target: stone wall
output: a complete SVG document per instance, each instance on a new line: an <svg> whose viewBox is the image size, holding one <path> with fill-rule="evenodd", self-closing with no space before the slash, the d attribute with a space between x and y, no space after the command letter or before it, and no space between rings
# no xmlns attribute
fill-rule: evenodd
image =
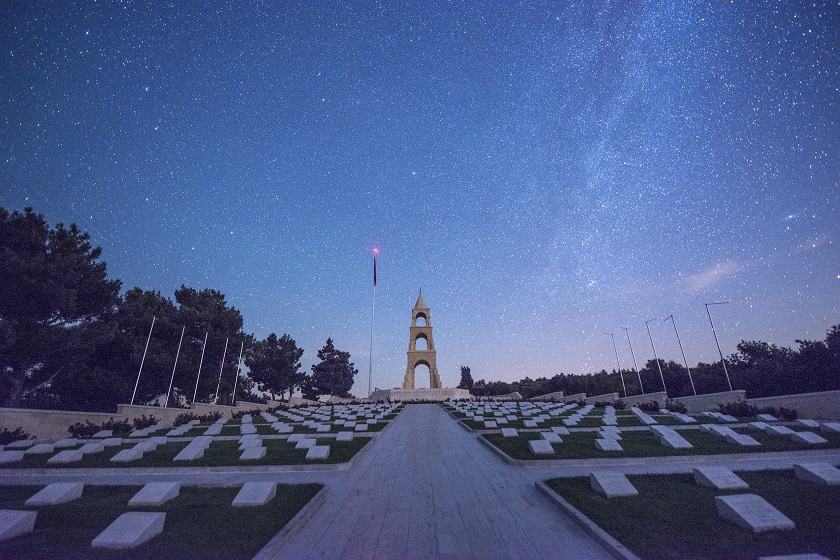
<svg viewBox="0 0 840 560"><path fill-rule="evenodd" d="M118 420L123 419L119 414L107 413L29 409L3 408L0 411L0 426L12 430L20 427L27 433L41 439L69 437L68 427L78 422L83 423L87 420L98 425L111 419Z"/></svg>
<svg viewBox="0 0 840 560"><path fill-rule="evenodd" d="M608 393L606 394L598 395L584 398L587 404L594 404L597 402L613 402L619 399L619 393Z"/></svg>
<svg viewBox="0 0 840 560"><path fill-rule="evenodd" d="M651 393L642 394L625 397L621 399L626 405L628 407L638 406L639 404L652 402L655 401L664 407L665 402L668 398L668 394L664 391Z"/></svg>
<svg viewBox="0 0 840 560"><path fill-rule="evenodd" d="M564 398L564 391L559 391L557 392L549 393L534 397L530 400L539 401L562 401Z"/></svg>
<svg viewBox="0 0 840 560"><path fill-rule="evenodd" d="M176 417L182 414L192 412L192 410L181 408L140 405L121 404L117 406L117 413L115 417L119 416L119 419L126 419L130 421L143 415L147 416L153 416L158 420L158 424L162 427L172 425Z"/></svg>
<svg viewBox="0 0 840 560"><path fill-rule="evenodd" d="M579 393L565 396L561 399L564 403L568 403L577 402L581 400L586 400L586 393Z"/></svg>
<svg viewBox="0 0 840 560"><path fill-rule="evenodd" d="M718 404L726 404L745 400L745 390L730 391L681 397L675 400L683 403L686 407L688 413L698 413L708 411L718 411Z"/></svg>
<svg viewBox="0 0 840 560"><path fill-rule="evenodd" d="M369 400L374 402L391 401L414 401L418 400L441 401L452 399L473 399L468 390L456 388L441 388L439 389L383 389L374 391Z"/></svg>
<svg viewBox="0 0 840 560"><path fill-rule="evenodd" d="M840 420L840 390L820 392L747 399L749 403L758 407L782 407L797 410L799 418L822 420Z"/></svg>

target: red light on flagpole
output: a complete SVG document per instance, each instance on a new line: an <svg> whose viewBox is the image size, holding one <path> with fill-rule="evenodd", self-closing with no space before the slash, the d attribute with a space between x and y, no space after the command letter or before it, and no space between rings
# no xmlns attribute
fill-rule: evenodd
<svg viewBox="0 0 840 560"><path fill-rule="evenodd" d="M374 254L378 254L379 250L378 248L373 248L373 252Z"/></svg>

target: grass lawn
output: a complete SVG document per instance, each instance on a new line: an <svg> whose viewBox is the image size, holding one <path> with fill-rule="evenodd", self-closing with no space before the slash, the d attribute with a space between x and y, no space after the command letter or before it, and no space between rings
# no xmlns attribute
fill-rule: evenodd
<svg viewBox="0 0 840 560"><path fill-rule="evenodd" d="M87 486L81 499L64 504L37 508L38 515L34 532L0 543L0 557L19 560L51 558L55 560L88 559L148 559L155 558L249 560L322 488L318 483L297 485L278 485L276 497L263 507L235 508L230 505L240 487L216 488L182 487L180 496L160 506L149 508L127 508L127 502L141 487L127 486L117 487ZM161 511L167 514L163 533L132 551L108 551L90 548L91 541L114 520L126 511ZM37 509L24 506L24 501L42 487L0 487L0 509Z"/></svg>
<svg viewBox="0 0 840 560"><path fill-rule="evenodd" d="M121 449L129 448L133 446L126 446L106 448L102 453L86 455L82 461L63 465L49 465L46 460L53 454L25 456L21 462L0 465L3 468L97 468L154 467L206 467L229 466L273 465L328 464L344 463L350 460L370 439L366 437L356 437L350 442L339 442L332 438L317 439L319 445L330 445L330 455L328 459L316 461L306 461L306 449L295 449L295 444L281 439L264 440L263 444L267 450L266 457L256 461L240 461L239 441L214 441L205 453L203 458L196 461L183 461L173 462L174 457L186 446L188 442L174 442L159 446L156 450L145 454L142 459L127 463L111 463L110 459Z"/></svg>
<svg viewBox="0 0 840 560"><path fill-rule="evenodd" d="M516 438L505 438L499 433L481 435L487 440L514 459L527 460L554 459L576 459L626 457L648 457L690 455L707 455L739 453L781 451L834 448L840 448L840 434L822 434L829 442L825 444L813 445L795 442L783 437L767 435L757 430L739 428L738 432L749 434L761 443L761 447L745 447L730 443L720 436L704 433L697 430L684 430L679 433L695 447L691 449L677 450L662 446L653 433L648 431L634 432L622 432L620 445L624 448L624 452L607 452L598 450L593 443L597 435L593 432L575 432L561 436L564 442L552 445L556 452L552 455L533 455L529 450L528 441L542 438L538 432L522 433Z"/></svg>
<svg viewBox="0 0 840 560"><path fill-rule="evenodd" d="M632 475L627 477L639 491L639 496L607 499L592 491L588 478L553 479L545 482L555 491L611 535L642 558L654 560L667 559L745 559L754 560L760 556L789 554L818 553L833 558L840 558L840 539L837 534L840 523L840 487L829 487L796 480L791 470L736 473L751 486L748 492L758 494L795 522L797 528L792 531L774 531L755 534L719 517L714 502L714 496L741 492L718 491L695 484L692 475Z"/></svg>

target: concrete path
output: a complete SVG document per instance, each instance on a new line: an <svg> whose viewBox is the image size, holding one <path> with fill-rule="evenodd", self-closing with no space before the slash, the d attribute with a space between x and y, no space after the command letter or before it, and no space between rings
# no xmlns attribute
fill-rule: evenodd
<svg viewBox="0 0 840 560"><path fill-rule="evenodd" d="M258 559L427 559L542 559L546 558L607 559L609 554L534 488L534 476L524 469L504 463L437 405L413 405L405 408L352 469L339 473L328 485L325 498L316 511L285 545L273 549L272 542L258 555Z"/></svg>

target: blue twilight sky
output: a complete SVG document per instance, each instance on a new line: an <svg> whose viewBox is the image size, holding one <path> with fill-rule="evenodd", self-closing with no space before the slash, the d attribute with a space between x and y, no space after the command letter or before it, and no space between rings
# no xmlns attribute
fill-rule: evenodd
<svg viewBox="0 0 840 560"><path fill-rule="evenodd" d="M475 379L504 380L611 369L616 362L607 332L615 332L622 366L632 366L622 326L628 327L639 364L653 357L644 322L648 319L661 358L681 360L672 325L658 320L674 312L690 364L718 359L703 302L732 301L712 311L725 355L743 338L793 345L796 338L820 339L840 318L840 10L838 2L299 2L39 2L4 1L0 26L0 206L15 210L31 205L52 224L76 222L102 246L110 274L125 284L170 294L181 285L219 289L245 316L245 329L259 337L287 332L304 348L307 369L328 336L351 354L360 372L353 392L367 393L372 289L372 248L379 247L373 385L396 388L405 373L410 313L420 286L430 309L443 385L457 385L460 365L469 365Z"/></svg>

